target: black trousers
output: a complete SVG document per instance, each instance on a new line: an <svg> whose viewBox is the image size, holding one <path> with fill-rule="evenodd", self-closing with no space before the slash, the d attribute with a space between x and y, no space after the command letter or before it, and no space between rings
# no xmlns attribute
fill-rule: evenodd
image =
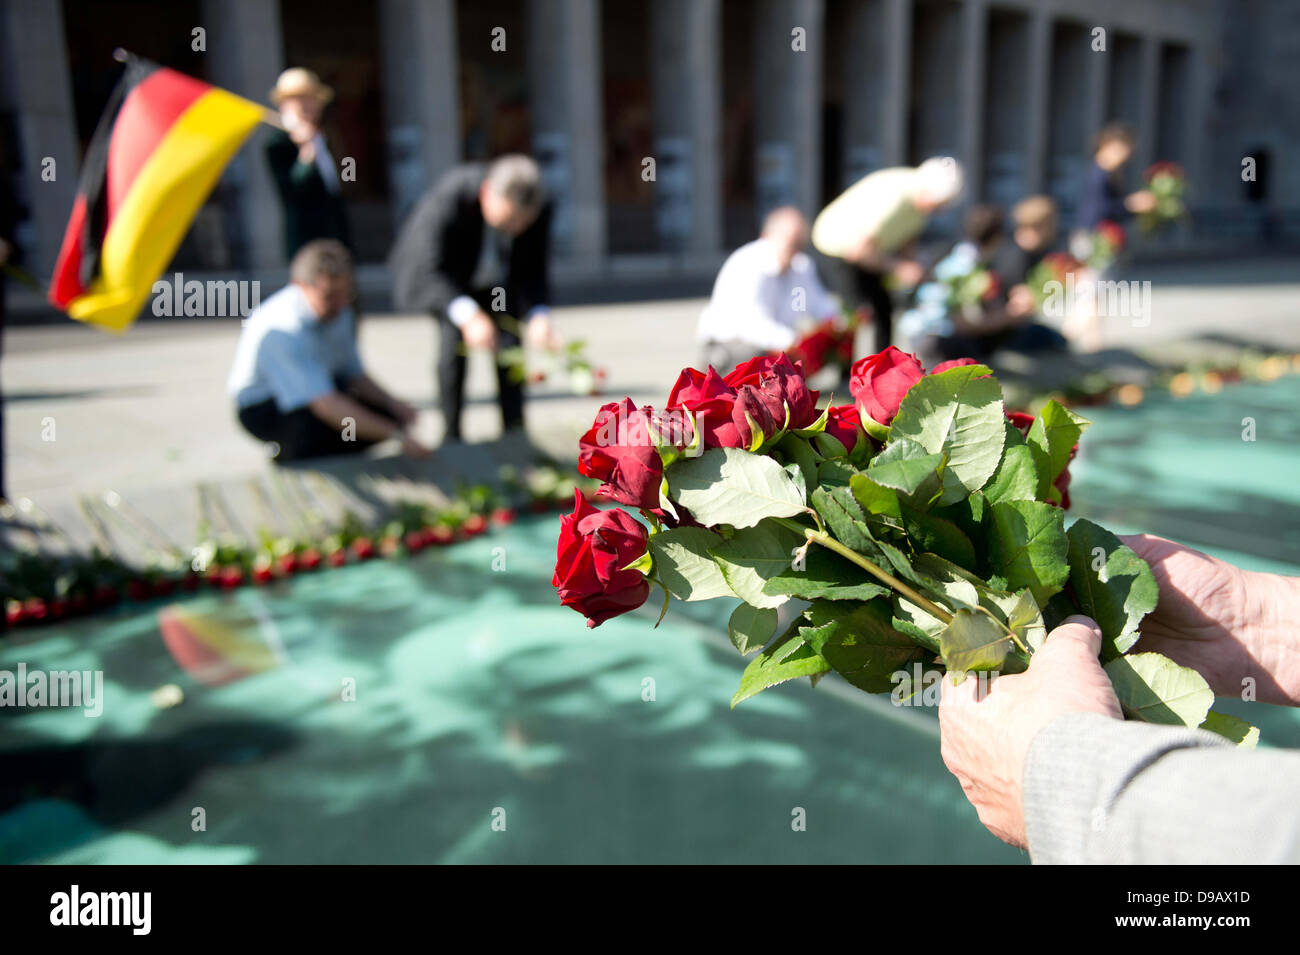
<svg viewBox="0 0 1300 955"><path fill-rule="evenodd" d="M445 421L446 439L461 440L467 358L461 331L443 314L438 316L440 346L437 370L440 402ZM512 376L510 366L497 362L498 400L504 430L523 428L524 383ZM520 339L515 328L505 328L495 312L484 309L497 325L497 341L499 350L520 345Z"/></svg>
<svg viewBox="0 0 1300 955"><path fill-rule="evenodd" d="M871 308L875 333L875 346L878 352L892 343L893 300L884 283L884 274L864 269L845 260L822 255L819 259L824 279L829 289L840 297L850 312L865 304Z"/></svg>
<svg viewBox="0 0 1300 955"><path fill-rule="evenodd" d="M307 406L287 412L280 411L272 399L238 410L238 419L247 432L257 439L279 446L274 458L279 463L326 456L360 453L377 442L354 435L352 440L345 440L340 430L323 422ZM397 423L389 411L355 396L350 396L371 411ZM339 390L346 393L341 381L335 380Z"/></svg>

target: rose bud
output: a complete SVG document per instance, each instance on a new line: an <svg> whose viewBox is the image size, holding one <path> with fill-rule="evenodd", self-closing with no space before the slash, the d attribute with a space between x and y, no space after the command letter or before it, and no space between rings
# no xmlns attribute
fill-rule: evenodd
<svg viewBox="0 0 1300 955"><path fill-rule="evenodd" d="M445 546L451 544L455 537L455 533L453 529L446 525L439 525L431 529L431 543L437 546Z"/></svg>
<svg viewBox="0 0 1300 955"><path fill-rule="evenodd" d="M330 552L327 558L329 565L333 567L340 567L345 565L347 561L347 553L345 549L340 547Z"/></svg>
<svg viewBox="0 0 1300 955"><path fill-rule="evenodd" d="M629 397L619 402L608 403L598 411L593 425L579 441L578 472L603 482L597 493L611 500L637 507L651 508L658 505L663 473L662 459L651 437L651 407L637 409Z"/></svg>
<svg viewBox="0 0 1300 955"><path fill-rule="evenodd" d="M25 610L21 602L14 600L10 600L5 606L6 623L11 626L15 626L21 623L25 620Z"/></svg>
<svg viewBox="0 0 1300 955"><path fill-rule="evenodd" d="M739 388L732 412L733 423L740 438L740 447L753 448L758 437L752 433L756 427L764 439L769 438L781 431L785 420L785 405L752 385L744 385Z"/></svg>
<svg viewBox="0 0 1300 955"><path fill-rule="evenodd" d="M839 442L845 449L846 453L851 453L866 434L862 429L858 410L855 404L829 407L825 434Z"/></svg>
<svg viewBox="0 0 1300 955"><path fill-rule="evenodd" d="M861 359L851 367L850 388L864 425L870 420L884 427L892 422L907 391L924 376L924 370L915 356L904 353L893 346L889 346L880 353Z"/></svg>
<svg viewBox="0 0 1300 955"><path fill-rule="evenodd" d="M237 565L233 565L224 569L221 573L220 584L223 589L236 589L244 583L244 573L241 567Z"/></svg>
<svg viewBox="0 0 1300 955"><path fill-rule="evenodd" d="M735 390L729 386L711 366L705 374L691 368L683 370L670 393L667 404L669 410L685 409L694 417L695 425L701 432L703 447L709 449L724 447L740 447L743 443L733 421L732 412L736 396Z"/></svg>
<svg viewBox="0 0 1300 955"><path fill-rule="evenodd" d="M650 588L649 582L641 571L627 566L646 555L648 537L646 529L628 513L618 509L600 511L589 504L576 493L574 513L562 517L553 582L563 605L572 607L587 617L587 626L592 629L609 619L637 608L647 600Z"/></svg>
<svg viewBox="0 0 1300 955"><path fill-rule="evenodd" d="M322 558L319 550L312 548L307 548L301 554L299 560L299 564L303 569L308 571L317 569L320 565Z"/></svg>
<svg viewBox="0 0 1300 955"><path fill-rule="evenodd" d="M930 372L931 375L936 375L953 368L981 364L977 360L967 357L956 359L943 362L935 366Z"/></svg>
<svg viewBox="0 0 1300 955"><path fill-rule="evenodd" d="M808 390L801 361L792 363L785 354L755 358L740 365L724 378L725 383L738 391L746 385L753 386L767 396L772 416L779 428L785 424L785 405L789 407L789 428L803 428L815 422L820 415L816 407L819 393Z"/></svg>
<svg viewBox="0 0 1300 955"><path fill-rule="evenodd" d="M46 618L48 610L46 602L42 598L36 597L32 597L23 602L23 619L27 621L39 621Z"/></svg>
<svg viewBox="0 0 1300 955"><path fill-rule="evenodd" d="M487 520L482 514L472 514L464 520L460 530L467 539L484 533L487 529Z"/></svg>
<svg viewBox="0 0 1300 955"><path fill-rule="evenodd" d="M412 553L416 553L423 549L427 546L425 535L422 531L414 530L406 533L403 539L408 552Z"/></svg>
<svg viewBox="0 0 1300 955"><path fill-rule="evenodd" d="M353 553L358 559L363 560L369 559L375 555L375 548L372 541L368 538L364 537L358 537L353 541L351 549Z"/></svg>
<svg viewBox="0 0 1300 955"><path fill-rule="evenodd" d="M252 579L254 584L261 586L269 583L274 579L274 574L269 561L259 560L252 569Z"/></svg>
<svg viewBox="0 0 1300 955"><path fill-rule="evenodd" d="M280 555L277 562L277 567L281 574L288 576L293 574L297 570L299 559L296 554L291 552Z"/></svg>
<svg viewBox="0 0 1300 955"><path fill-rule="evenodd" d="M501 526L505 526L513 523L516 517L516 513L513 509L505 507L498 507L493 510L490 516L491 522Z"/></svg>

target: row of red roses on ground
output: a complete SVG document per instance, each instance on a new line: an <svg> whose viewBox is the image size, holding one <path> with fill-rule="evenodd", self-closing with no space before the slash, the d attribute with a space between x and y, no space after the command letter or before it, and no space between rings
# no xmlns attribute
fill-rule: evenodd
<svg viewBox="0 0 1300 955"><path fill-rule="evenodd" d="M789 431L822 426L822 433L837 442L845 456L861 453L860 442L870 442L871 454L883 444L906 393L928 373L916 357L891 346L852 365L849 388L855 403L817 410L819 392L808 389L800 363L783 355L755 357L722 377L710 366L706 372L685 368L671 390L665 410L637 406L628 398L601 406L591 428L580 440L579 473L603 482L596 496L635 507L667 524L691 523L690 515L679 507L669 512L660 507L665 464L682 454L728 447L759 451L766 440ZM586 615L589 628L643 605L650 591L649 579L634 565L647 553L647 527L621 509L600 510L578 495L573 513L562 518L553 583L563 603ZM1069 464L1054 481L1063 508L1069 508ZM1032 415L1008 411L1007 418L1025 435L1035 419ZM937 364L928 374L979 363L968 357Z"/></svg>

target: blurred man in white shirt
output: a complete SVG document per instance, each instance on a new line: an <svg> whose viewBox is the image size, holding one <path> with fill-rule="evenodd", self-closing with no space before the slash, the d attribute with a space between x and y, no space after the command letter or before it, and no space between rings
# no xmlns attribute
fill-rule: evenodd
<svg viewBox="0 0 1300 955"><path fill-rule="evenodd" d="M809 256L803 251L808 239L808 223L798 209L786 206L775 209L767 217L760 237L732 252L717 276L710 301L701 316L698 336L704 347L704 362L725 373L733 367L757 355L783 351L796 341L799 326L838 314L838 302L827 293Z"/></svg>

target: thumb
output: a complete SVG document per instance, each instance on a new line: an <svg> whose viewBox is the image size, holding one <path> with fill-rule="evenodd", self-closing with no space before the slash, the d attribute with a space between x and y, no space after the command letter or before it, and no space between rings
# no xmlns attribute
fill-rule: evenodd
<svg viewBox="0 0 1300 955"><path fill-rule="evenodd" d="M1034 654L1031 663L1041 660L1057 660L1066 661L1089 660L1095 661L1099 657L1103 637L1100 628L1092 619L1082 615L1073 615L1065 620L1048 635L1042 647Z"/></svg>

